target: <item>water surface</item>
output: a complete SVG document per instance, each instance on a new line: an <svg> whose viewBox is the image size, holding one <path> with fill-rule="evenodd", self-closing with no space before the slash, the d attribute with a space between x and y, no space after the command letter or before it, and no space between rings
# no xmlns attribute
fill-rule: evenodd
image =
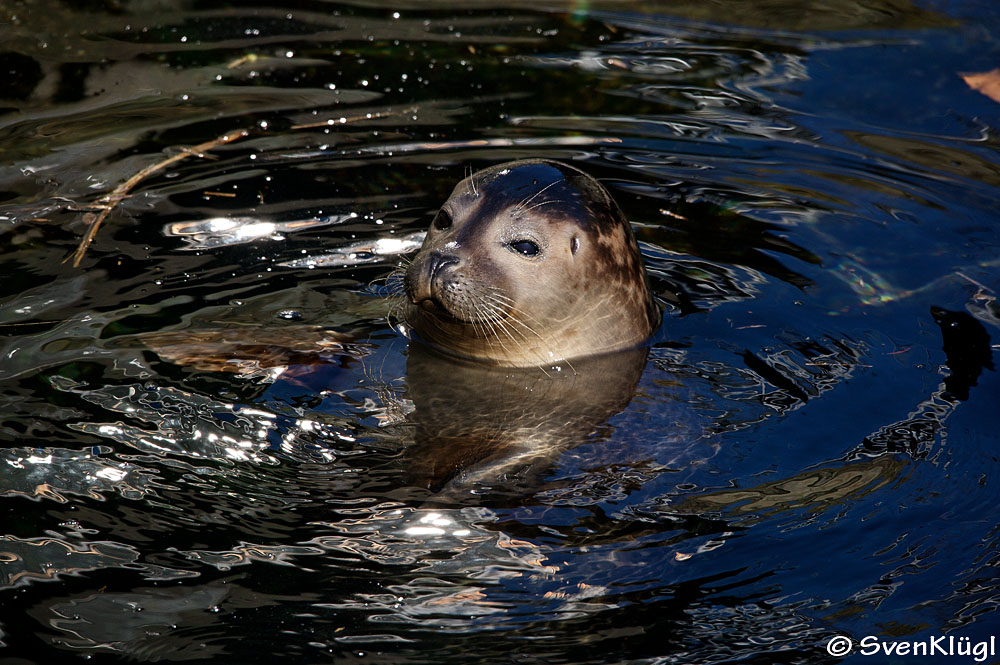
<svg viewBox="0 0 1000 665"><path fill-rule="evenodd" d="M20 662L327 662L806 663L839 661L826 650L834 635L856 640L851 663L890 662L890 656L861 656L860 639L919 642L943 635L972 646L997 633L998 472L997 351L1000 278L1000 103L962 78L1000 68L1000 13L991 2L937 2L411 3L72 3L38 0L0 9L0 262L0 439L0 658ZM468 171L528 156L567 161L602 180L634 223L664 315L647 352L618 365L619 380L594 387L585 367L493 375L426 356L389 324L385 277L413 251L441 202ZM71 256L103 196L154 163L237 130L250 135L152 172L115 205L78 267ZM244 370L181 361L162 340L203 334ZM504 461L527 449L539 453L521 465Z"/></svg>

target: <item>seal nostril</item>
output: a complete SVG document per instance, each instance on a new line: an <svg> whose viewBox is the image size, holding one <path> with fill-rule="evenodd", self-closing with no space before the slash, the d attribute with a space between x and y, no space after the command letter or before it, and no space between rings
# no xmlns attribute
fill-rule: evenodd
<svg viewBox="0 0 1000 665"><path fill-rule="evenodd" d="M432 278L436 276L443 268L453 265L456 265L461 261L453 255L447 254L443 254L439 252L433 252L430 263L430 273Z"/></svg>

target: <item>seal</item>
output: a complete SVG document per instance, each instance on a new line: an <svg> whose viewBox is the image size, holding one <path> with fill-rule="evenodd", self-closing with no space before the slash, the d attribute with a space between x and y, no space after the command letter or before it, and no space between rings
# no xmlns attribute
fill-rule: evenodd
<svg viewBox="0 0 1000 665"><path fill-rule="evenodd" d="M403 275L406 298L403 319L422 341L449 354L504 366L531 367L636 347L648 338L659 322L659 312L651 296L648 280L631 226L608 192L591 176L567 164L544 160L526 160L500 164L475 173L458 184L432 221L423 245Z"/></svg>

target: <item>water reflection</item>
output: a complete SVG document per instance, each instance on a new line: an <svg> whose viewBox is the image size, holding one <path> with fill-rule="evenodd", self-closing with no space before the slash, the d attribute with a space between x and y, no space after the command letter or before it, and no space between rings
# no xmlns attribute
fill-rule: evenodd
<svg viewBox="0 0 1000 665"><path fill-rule="evenodd" d="M57 661L72 653L99 659L342 662L825 662L829 635L981 638L996 624L997 254L996 104L981 74L996 69L997 12L976 2L741 0L719 3L430 2L260 5L36 0L0 8L5 86L0 92L0 437L0 496L5 517L0 554L0 658ZM527 157L566 160L601 179L634 222L665 318L640 373L638 359L503 375L427 355L387 329L378 280L405 257L450 189L471 169ZM253 135L145 179L114 211L78 271L61 262L79 240L87 206L142 169L234 128Z"/></svg>
<svg viewBox="0 0 1000 665"><path fill-rule="evenodd" d="M406 353L405 394L398 395L387 385L395 379L368 370L377 384L387 382L378 393L381 425L412 431L412 441L406 444L403 463L414 485L430 489L435 502L481 502L484 495L529 496L538 489L539 477L565 449L583 442L630 402L644 368L648 350L644 347L542 367L503 368L446 356L413 342ZM142 335L138 338L164 359L201 370L235 372L247 379L290 382L307 391L330 389L328 368L343 358L377 366L378 356L366 359L370 349L344 334L313 327L295 326L287 328L244 327L217 331L181 331ZM158 434L120 425L87 425L85 430L145 449L174 450L179 444L187 454L242 459L262 449L254 440L266 442L275 425L275 414L217 402L167 388L138 392L132 387L89 392L85 398L109 409L158 423ZM189 433L178 428L176 417L164 418L173 403L196 414L208 407L217 416L222 410L238 416L234 425L250 417L253 423L241 428L242 438L205 429L210 423L199 419ZM316 426L303 419L295 427L310 433Z"/></svg>
<svg viewBox="0 0 1000 665"><path fill-rule="evenodd" d="M413 403L414 442L405 453L414 482L434 490L434 501L482 502L484 493L521 497L537 492L538 477L566 448L580 443L629 403L644 367L647 351L643 348L575 360L555 366L519 369L502 368L444 357L418 344L410 345L407 362L407 396Z"/></svg>
<svg viewBox="0 0 1000 665"><path fill-rule="evenodd" d="M222 604L232 607L259 607L268 603L255 593L253 598L241 592L238 585L215 583L191 588L138 588L128 593L105 593L83 594L61 598L47 607L35 608L31 615L53 632L46 638L53 646L74 651L114 653L133 658L154 660L167 659L184 661L226 654L226 635L217 615ZM270 603L280 602L280 597L274 597Z"/></svg>

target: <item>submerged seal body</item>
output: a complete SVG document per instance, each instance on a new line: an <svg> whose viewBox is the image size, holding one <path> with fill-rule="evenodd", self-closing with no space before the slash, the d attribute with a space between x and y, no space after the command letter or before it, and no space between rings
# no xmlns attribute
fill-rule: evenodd
<svg viewBox="0 0 1000 665"><path fill-rule="evenodd" d="M605 189L593 178L575 168L554 161L530 160L500 164L476 173L460 182L434 218L422 247L406 271L404 281L407 300L403 318L424 342L455 355L507 366L535 366L635 347L649 337L659 320L635 237L627 220Z"/></svg>

